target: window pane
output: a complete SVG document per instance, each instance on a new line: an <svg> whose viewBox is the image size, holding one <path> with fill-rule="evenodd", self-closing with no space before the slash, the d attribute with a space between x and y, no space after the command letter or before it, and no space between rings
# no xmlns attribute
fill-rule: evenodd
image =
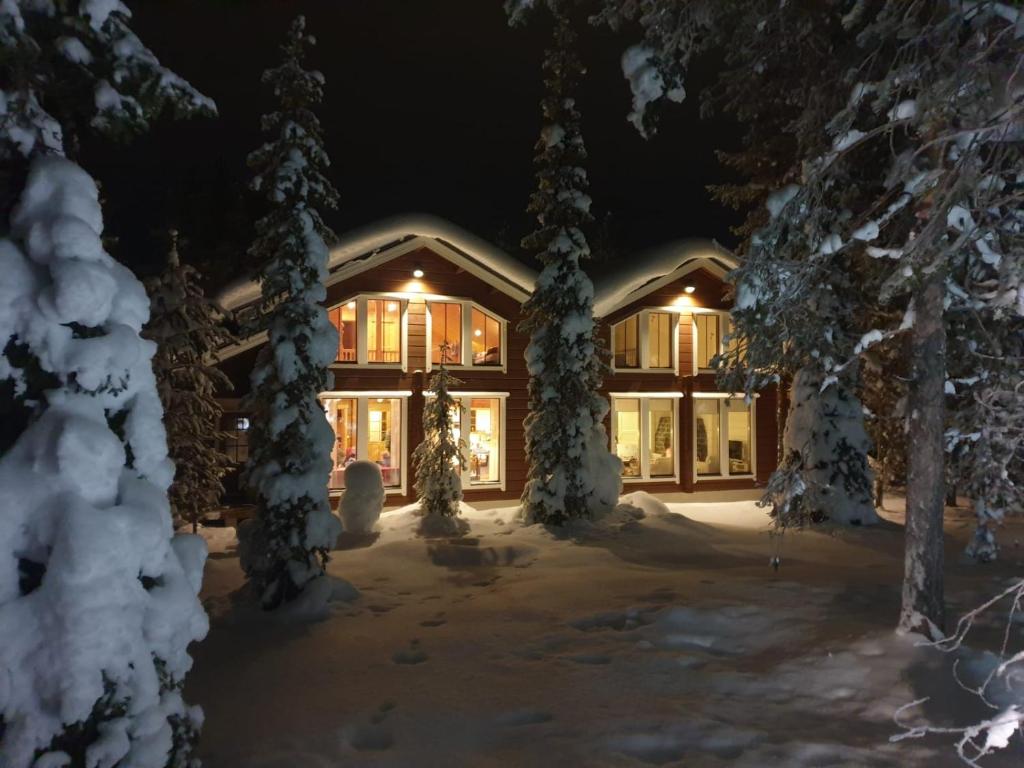
<svg viewBox="0 0 1024 768"><path fill-rule="evenodd" d="M250 426L248 417L243 417L232 414L223 414L221 421L221 428L225 435L223 450L226 456L234 463L238 464L245 463L248 457L248 431Z"/></svg>
<svg viewBox="0 0 1024 768"><path fill-rule="evenodd" d="M339 330L339 341L336 362L356 362L357 325L356 300L351 300L343 305L332 308L329 312L329 318L332 324Z"/></svg>
<svg viewBox="0 0 1024 768"><path fill-rule="evenodd" d="M728 400L728 446L729 470L730 474L748 474L752 472L752 443L751 414L749 406L743 400Z"/></svg>
<svg viewBox="0 0 1024 768"><path fill-rule="evenodd" d="M335 439L332 449L333 468L329 479L329 489L344 489L344 469L358 458L357 453L357 400L330 398L325 401L325 409L329 423L334 431Z"/></svg>
<svg viewBox="0 0 1024 768"><path fill-rule="evenodd" d="M457 365L462 364L462 305L457 303L436 302L431 304L431 360L434 365L444 363L450 365ZM448 346L447 355L443 361L441 348L446 342Z"/></svg>
<svg viewBox="0 0 1024 768"><path fill-rule="evenodd" d="M638 399L612 398L615 429L615 440L614 453L623 461L623 477L637 477L641 476L640 455L640 403Z"/></svg>
<svg viewBox="0 0 1024 768"><path fill-rule="evenodd" d="M658 398L649 400L649 411L650 419L648 436L650 477L670 477L674 475L674 407L672 401L667 399Z"/></svg>
<svg viewBox="0 0 1024 768"><path fill-rule="evenodd" d="M401 400L397 398L378 398L369 400L368 407L367 440L368 459L380 464L385 487L396 487L401 485Z"/></svg>
<svg viewBox="0 0 1024 768"><path fill-rule="evenodd" d="M695 319L697 331L697 348L696 352L698 368L705 369L710 367L711 360L719 352L720 326L720 319L718 315L712 314L696 314Z"/></svg>
<svg viewBox="0 0 1024 768"><path fill-rule="evenodd" d="M614 339L614 364L616 368L639 368L639 351L638 336L639 320L638 316L633 316L615 326Z"/></svg>
<svg viewBox="0 0 1024 768"><path fill-rule="evenodd" d="M695 451L696 473L700 475L716 475L721 474L721 443L720 420L720 401L716 399L694 399L695 421Z"/></svg>
<svg viewBox="0 0 1024 768"><path fill-rule="evenodd" d="M400 303L396 300L370 299L367 302L367 331L368 363L400 363Z"/></svg>
<svg viewBox="0 0 1024 768"><path fill-rule="evenodd" d="M500 481L500 465L499 461L500 439L500 416L501 398L472 398L470 409L470 427L468 444L470 479L470 483L495 483Z"/></svg>
<svg viewBox="0 0 1024 768"><path fill-rule="evenodd" d="M480 310L473 308L471 314L472 349L473 357L473 365L482 366L501 365L501 351L500 324L497 319Z"/></svg>
<svg viewBox="0 0 1024 768"><path fill-rule="evenodd" d="M652 312L649 316L649 330L648 334L649 356L649 367L654 368L672 368L671 343L671 317L668 313Z"/></svg>

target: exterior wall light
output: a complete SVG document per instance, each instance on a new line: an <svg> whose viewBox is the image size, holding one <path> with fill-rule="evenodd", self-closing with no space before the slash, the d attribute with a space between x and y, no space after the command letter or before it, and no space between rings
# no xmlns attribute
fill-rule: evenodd
<svg viewBox="0 0 1024 768"><path fill-rule="evenodd" d="M696 290L695 286L691 285L688 285L684 287L684 292L688 294L693 294Z"/></svg>
<svg viewBox="0 0 1024 768"><path fill-rule="evenodd" d="M417 264L414 268L412 272L413 277L418 279L423 278L425 273L421 266Z"/></svg>

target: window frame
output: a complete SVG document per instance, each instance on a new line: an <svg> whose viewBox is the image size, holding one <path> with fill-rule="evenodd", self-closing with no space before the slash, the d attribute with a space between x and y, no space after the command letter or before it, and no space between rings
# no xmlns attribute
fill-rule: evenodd
<svg viewBox="0 0 1024 768"><path fill-rule="evenodd" d="M722 354L726 348L724 340L732 329L731 313L727 310L700 308L691 308L692 344L692 371L694 375L702 373L714 373L714 368L703 368L698 365L699 356L698 352L699 336L697 322L697 315L716 315L719 319L719 332L717 348L712 356Z"/></svg>
<svg viewBox="0 0 1024 768"><path fill-rule="evenodd" d="M409 298L389 293L373 292L364 292L348 296L341 301L332 304L327 307L328 312L341 307L352 301L356 301L356 333L356 361L333 361L331 367L337 367L379 370L395 370L408 371L408 338ZM370 362L368 344L368 299L398 302L400 315L399 322L399 362Z"/></svg>
<svg viewBox="0 0 1024 768"><path fill-rule="evenodd" d="M462 338L460 342L460 360L456 363L445 364L446 369L453 370L482 372L491 371L507 373L508 345L508 321L496 312L470 299L434 295L425 297L425 335L426 343L424 372L429 372L440 365L432 362L433 354L433 336L432 305L440 303L449 304L460 304L462 308ZM472 313L474 308L497 321L499 325L500 347L500 363L496 365L473 365L472 360Z"/></svg>
<svg viewBox="0 0 1024 768"><path fill-rule="evenodd" d="M680 413L679 402L684 395L680 392L624 392L609 394L610 404L610 449L614 456L617 434L617 423L615 401L620 400L639 400L640 452L640 476L636 477L621 476L622 484L649 483L667 483L678 484L680 480L680 452L677 448L681 445L680 434ZM673 400L672 412L673 416L673 475L652 477L650 471L650 400Z"/></svg>
<svg viewBox="0 0 1024 768"><path fill-rule="evenodd" d="M678 311L657 307L651 307L633 313L610 325L609 336L610 362L612 373L649 373L679 375L679 351L680 315ZM670 347L671 365L667 367L654 367L650 366L651 354L649 339L650 319L651 314L664 314L669 316L670 326ZM634 318L638 319L638 329L639 367L615 367L615 335L617 327Z"/></svg>
<svg viewBox="0 0 1024 768"><path fill-rule="evenodd" d="M326 415L326 401L333 399L356 399L356 456L369 456L369 401L377 399L400 399L400 415L402 422L399 430L401 443L400 485L391 487L385 486L385 495L406 495L411 467L410 460L411 454L408 443L409 423L409 399L412 394L411 390L347 391L329 391L320 393L319 398ZM329 495L337 496L345 492L343 488L330 488L330 479L328 479ZM332 433L336 434L332 423Z"/></svg>
<svg viewBox="0 0 1024 768"><path fill-rule="evenodd" d="M696 407L691 408L691 466L695 483L733 479L755 479L757 474L756 425L756 402L760 395L755 393L749 404L750 432L750 457L751 471L746 473L732 473L729 468L728 449L728 411L727 403L731 400L743 401L745 397L743 393L705 392L695 392L690 394L694 400L711 399L722 401L727 405L720 404L719 411L720 472L716 474L697 474L697 433L696 424L697 414Z"/></svg>
<svg viewBox="0 0 1024 768"><path fill-rule="evenodd" d="M464 491L487 490L506 491L507 443L507 401L510 396L510 392L454 390L450 390L448 394L454 399L459 401L459 428L464 444L462 452L467 468L461 473ZM471 425L470 403L474 399L499 399L499 419L498 470L499 480L482 482L467 481L470 458L468 436ZM424 397L433 397L435 393L424 389Z"/></svg>

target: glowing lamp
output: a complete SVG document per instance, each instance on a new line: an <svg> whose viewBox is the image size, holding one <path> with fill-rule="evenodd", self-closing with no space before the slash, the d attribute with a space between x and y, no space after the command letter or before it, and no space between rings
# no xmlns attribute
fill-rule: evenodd
<svg viewBox="0 0 1024 768"><path fill-rule="evenodd" d="M412 272L413 277L418 279L423 278L425 273L421 266L417 264L414 268Z"/></svg>
<svg viewBox="0 0 1024 768"><path fill-rule="evenodd" d="M693 294L696 290L695 286L691 285L688 285L684 287L684 292L687 294Z"/></svg>

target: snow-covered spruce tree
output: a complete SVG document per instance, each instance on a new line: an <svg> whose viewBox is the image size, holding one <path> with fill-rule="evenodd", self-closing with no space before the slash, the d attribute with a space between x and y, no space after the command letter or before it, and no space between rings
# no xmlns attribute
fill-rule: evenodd
<svg viewBox="0 0 1024 768"><path fill-rule="evenodd" d="M83 129L123 136L142 128L167 105L182 115L213 111L212 103L162 66L130 30L128 10L119 2L12 2L0 3L0 105L0 169L5 183L0 208L0 424L0 764L10 768L49 765L158 768L196 765L190 754L203 716L183 701L181 690L191 663L186 647L206 634L207 619L197 598L206 548L199 537L173 535L166 491L173 475L151 361L156 346L139 335L150 309L142 284L103 249L103 215L95 181L69 158Z"/></svg>
<svg viewBox="0 0 1024 768"><path fill-rule="evenodd" d="M223 313L204 295L196 268L181 262L177 245L177 232L171 232L171 247L165 272L146 283L151 305L151 317L143 335L157 344L153 365L164 413L169 455L175 466L174 480L169 491L171 510L176 522L190 523L194 533L204 513L216 506L223 492L222 478L232 465L220 447L226 437L221 428L222 409L214 396L218 388L231 388L228 377L212 364L211 354L235 340L224 324Z"/></svg>
<svg viewBox="0 0 1024 768"><path fill-rule="evenodd" d="M529 375L529 413L524 424L529 476L522 497L525 518L533 522L560 525L574 518L587 518L611 510L617 502L622 462L610 453L603 421L609 405L598 391L607 366L593 319L593 285L579 263L591 254L582 227L591 221L585 162L586 153L580 129L580 116L573 96L582 68L575 51L576 36L561 4L553 1L550 5L554 19L553 37L543 62L545 94L542 104L544 124L535 152L538 186L530 200L528 211L537 217L538 229L523 239L523 248L536 254L544 265L532 296L524 303L522 329L531 335L526 354Z"/></svg>
<svg viewBox="0 0 1024 768"><path fill-rule="evenodd" d="M281 108L263 117L262 125L270 140L248 158L256 173L252 187L265 195L270 211L257 222L257 237L248 252L258 268L262 291L262 325L269 336L253 370L250 403L253 412L250 453L244 479L258 496L257 517L245 533L242 550L243 565L265 608L272 609L297 597L310 582L323 576L328 553L340 532L340 522L330 511L327 483L333 433L317 397L328 385L328 368L337 350L337 334L323 307L328 252L324 241L334 236L321 217L321 209L337 207L337 193L325 174L330 162L324 150L320 125L312 108L322 100L324 77L318 72L303 69L304 48L316 42L307 32L301 15L290 26L281 65L265 72L262 81L271 85Z"/></svg>
<svg viewBox="0 0 1024 768"><path fill-rule="evenodd" d="M457 386L463 382L453 377L443 363L430 379L428 395L425 399L423 414L424 439L414 450L412 457L416 472L415 488L423 517L420 529L425 536L451 536L466 532L466 523L457 517L463 495L459 469L465 470L464 441L455 437L454 428L459 406L449 392L450 386ZM442 360L447 357L447 345L442 345Z"/></svg>

